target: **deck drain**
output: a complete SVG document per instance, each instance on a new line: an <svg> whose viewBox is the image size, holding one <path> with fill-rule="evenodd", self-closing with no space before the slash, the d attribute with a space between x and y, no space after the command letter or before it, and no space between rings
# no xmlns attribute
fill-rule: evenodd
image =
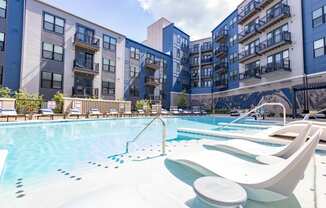
<svg viewBox="0 0 326 208"><path fill-rule="evenodd" d="M79 177L75 179L78 181L82 179L83 178Z"/></svg>

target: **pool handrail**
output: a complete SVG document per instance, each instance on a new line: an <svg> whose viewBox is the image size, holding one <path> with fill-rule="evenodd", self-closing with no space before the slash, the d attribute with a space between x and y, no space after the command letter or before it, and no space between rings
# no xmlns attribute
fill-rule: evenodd
<svg viewBox="0 0 326 208"><path fill-rule="evenodd" d="M285 127L286 123L286 110L285 106L281 103L265 103L261 105L257 107L256 107L248 112L244 115L236 119L231 122L220 127L219 129L223 129L225 127L230 126L228 125L233 124L247 117L252 113L257 111L259 109L265 106L278 106L282 107L283 111L283 124Z"/></svg>
<svg viewBox="0 0 326 208"><path fill-rule="evenodd" d="M162 136L162 156L166 155L166 124L164 120L162 119L160 115L158 115L149 122L134 138L126 143L126 153L129 153L129 145L132 143L136 142L140 136L144 133L146 129L150 127L153 122L154 124L154 121L159 120L161 123L163 127Z"/></svg>

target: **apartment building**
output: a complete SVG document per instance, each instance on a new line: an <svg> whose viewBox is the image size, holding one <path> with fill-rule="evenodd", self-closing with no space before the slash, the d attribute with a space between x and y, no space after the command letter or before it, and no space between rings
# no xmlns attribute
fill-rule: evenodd
<svg viewBox="0 0 326 208"><path fill-rule="evenodd" d="M153 103L161 103L164 107L168 108L169 104L167 101L168 94L167 90L169 89L167 85L167 67L171 64L172 60L170 56L157 50L127 38L126 41L125 57L124 82L124 98L127 100L133 101L133 105L137 100L144 99L150 100Z"/></svg>
<svg viewBox="0 0 326 208"><path fill-rule="evenodd" d="M106 99L124 99L128 100L149 99L155 102L161 102L165 108L177 105L179 95L186 93L190 106L202 106L207 109L216 108L247 108L266 101L282 102L290 109L295 102L301 109L303 103L314 106L321 105L321 101L326 94L322 89L308 93L299 93L295 98L293 89L308 82L322 84L326 79L326 0L245 0L237 8L212 30L211 37L190 42L190 36L164 17L147 27L147 39L142 43L131 40L119 33L38 0L18 0L14 1L0 0L0 85L8 87L14 90L23 89L31 93L42 95L45 99L49 99L59 90L69 97L87 97Z"/></svg>
<svg viewBox="0 0 326 208"><path fill-rule="evenodd" d="M20 80L21 58L22 39L23 29L21 26L23 22L24 2L23 0L10 1L6 0L0 0L0 86L2 85L10 87L12 89L19 89Z"/></svg>
<svg viewBox="0 0 326 208"><path fill-rule="evenodd" d="M41 1L35 0L26 0L23 46L21 80L20 87L32 93L43 95L45 99L49 99L58 91L62 91L65 96L88 97L108 99L123 99L124 95L123 84L124 81L123 74L125 55L125 37L120 34L102 26L96 24L54 7Z"/></svg>

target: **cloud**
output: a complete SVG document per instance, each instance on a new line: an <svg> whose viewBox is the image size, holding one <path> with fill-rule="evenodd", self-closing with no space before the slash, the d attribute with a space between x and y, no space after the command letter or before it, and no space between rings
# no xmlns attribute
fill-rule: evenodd
<svg viewBox="0 0 326 208"><path fill-rule="evenodd" d="M179 27L191 36L192 39L198 39L208 37L211 35L211 31L226 17L240 4L242 0L137 0L143 10L151 14L155 19L159 19L161 17L165 17L172 22L173 22Z"/></svg>

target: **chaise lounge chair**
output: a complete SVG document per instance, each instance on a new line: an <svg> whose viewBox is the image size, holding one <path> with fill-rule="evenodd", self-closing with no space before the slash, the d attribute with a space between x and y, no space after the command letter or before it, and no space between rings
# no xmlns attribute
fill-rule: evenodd
<svg viewBox="0 0 326 208"><path fill-rule="evenodd" d="M217 151L205 150L195 153L171 157L166 159L189 167L205 175L217 175L242 185L247 191L249 199L266 202L277 201L288 198L296 187L299 181L303 178L305 169L306 169L312 157L319 142L320 136L322 130L318 130L300 149L287 159L275 164L268 165L255 163L247 161L233 155Z"/></svg>
<svg viewBox="0 0 326 208"><path fill-rule="evenodd" d="M309 133L311 129L311 123L306 124L301 124L297 125L298 131L298 135L290 144L283 146L278 147L274 146L269 146L250 141L241 139L232 139L225 141L215 142L211 145L205 145L206 147L219 149L222 150L226 150L231 152L240 154L255 158L260 155L276 156L283 158L288 158L300 148L304 144L306 140L309 136Z"/></svg>

